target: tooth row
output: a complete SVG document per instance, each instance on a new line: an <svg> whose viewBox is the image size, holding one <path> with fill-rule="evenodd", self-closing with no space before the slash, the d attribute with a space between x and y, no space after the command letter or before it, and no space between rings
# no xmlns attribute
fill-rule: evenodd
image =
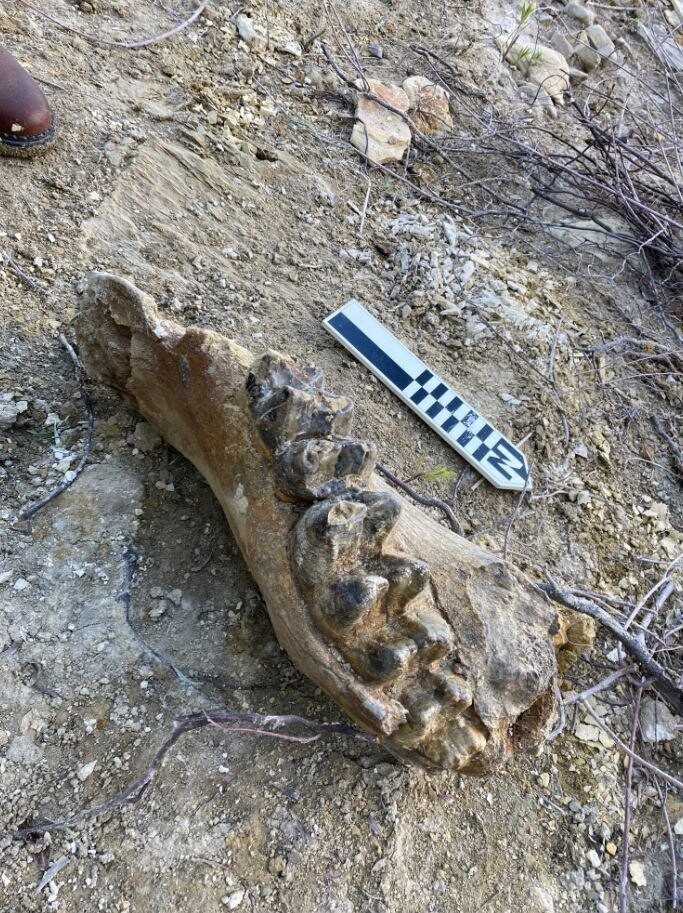
<svg viewBox="0 0 683 913"><path fill-rule="evenodd" d="M376 462L376 448L367 442L349 437L353 415L353 403L348 397L331 395L323 389L323 373L316 368L300 368L279 354L270 352L264 355L253 365L247 380L246 390L251 411L255 418L261 439L274 458L276 480L281 491L290 497L314 501L340 493L350 486L358 488L368 483Z"/></svg>
<svg viewBox="0 0 683 913"><path fill-rule="evenodd" d="M468 682L452 668L455 641L453 630L433 604L428 566L422 562L384 553L382 546L399 519L401 503L397 496L366 490L376 462L375 446L349 436L354 405L347 397L330 395L323 388L323 373L313 368L301 369L277 353L268 353L254 365L247 381L247 397L263 443L273 457L276 483L282 496L311 502L293 531L293 563L313 619L319 630L337 644L343 657L361 678L382 688L404 712L394 723L394 740L405 749L416 749L435 764L455 768L469 762L470 757L485 746L488 733L472 708L473 698Z"/></svg>

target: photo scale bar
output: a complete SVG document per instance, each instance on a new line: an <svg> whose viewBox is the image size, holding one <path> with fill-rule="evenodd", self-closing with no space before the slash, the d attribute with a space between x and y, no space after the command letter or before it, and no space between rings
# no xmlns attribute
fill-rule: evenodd
<svg viewBox="0 0 683 913"><path fill-rule="evenodd" d="M442 379L408 349L354 298L323 321L325 328L423 420L493 485L499 488L519 491L527 487L528 467L525 457L510 441L471 406Z"/></svg>

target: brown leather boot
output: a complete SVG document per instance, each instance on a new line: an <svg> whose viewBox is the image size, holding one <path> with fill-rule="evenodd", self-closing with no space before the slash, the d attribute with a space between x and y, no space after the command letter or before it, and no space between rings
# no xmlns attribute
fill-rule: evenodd
<svg viewBox="0 0 683 913"><path fill-rule="evenodd" d="M52 143L55 137L54 117L47 100L39 85L8 51L0 46L0 153L13 156L30 157L43 150Z"/></svg>

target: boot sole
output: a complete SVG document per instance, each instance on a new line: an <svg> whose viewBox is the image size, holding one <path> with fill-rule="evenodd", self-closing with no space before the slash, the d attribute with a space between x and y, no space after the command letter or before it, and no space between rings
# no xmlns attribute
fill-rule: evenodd
<svg viewBox="0 0 683 913"><path fill-rule="evenodd" d="M21 158L32 158L42 153L51 147L58 136L54 120L50 127L42 133L28 138L0 132L0 154L7 156Z"/></svg>

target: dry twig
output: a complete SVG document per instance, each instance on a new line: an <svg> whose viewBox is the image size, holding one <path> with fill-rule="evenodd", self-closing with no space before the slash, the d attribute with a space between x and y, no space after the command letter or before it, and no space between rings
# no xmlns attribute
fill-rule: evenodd
<svg viewBox="0 0 683 913"><path fill-rule="evenodd" d="M643 687L639 686L636 690L636 695L629 746L632 753L629 756L625 776L623 837L619 885L619 913L628 913L628 877L629 843L631 824L631 805L635 742L639 723L640 706Z"/></svg>
<svg viewBox="0 0 683 913"><path fill-rule="evenodd" d="M614 733L594 712L587 701L581 701L582 705L587 713L596 723L613 741L629 758L631 758L641 766L670 784L683 794L683 782L654 764L635 752Z"/></svg>
<svg viewBox="0 0 683 913"><path fill-rule="evenodd" d="M202 0L190 16L172 28L162 33L128 42L111 41L82 31L65 23L26 0L13 0L41 17L51 22L62 30L75 35L93 44L112 48L129 49L139 49L164 40L177 34L189 26L198 19L207 7L209 0Z"/></svg>
<svg viewBox="0 0 683 913"><path fill-rule="evenodd" d="M683 481L683 452L674 440L671 435L667 433L658 417L653 415L651 417L652 423L658 435L665 441L669 448L671 458L677 473Z"/></svg>
<svg viewBox="0 0 683 913"><path fill-rule="evenodd" d="M461 527L450 505L438 498L428 497L422 495L406 482L397 476L383 464L377 464L376 468L378 472L403 491L419 504L429 507L434 507L442 511L454 532L458 534L462 533Z"/></svg>
<svg viewBox="0 0 683 913"><path fill-rule="evenodd" d="M553 580L548 581L538 587L554 601L580 613L588 615L598 621L611 632L647 675L652 678L652 686L670 705L676 713L683 716L683 690L669 676L663 666L652 657L640 638L630 635L616 619L596 603L584 598L577 597L562 589Z"/></svg>
<svg viewBox="0 0 683 913"><path fill-rule="evenodd" d="M64 830L125 805L133 805L141 799L160 771L166 756L170 750L183 735L210 725L226 733L243 733L307 744L316 741L325 735L340 734L372 744L378 744L378 739L346 724L338 723L322 723L294 715L266 715L250 712L236 712L224 709L194 713L174 721L172 732L156 752L151 763L137 779L109 799L74 814L66 819L37 821L8 833L14 839L34 838L46 833ZM303 733L290 732L293 727L298 727Z"/></svg>
<svg viewBox="0 0 683 913"><path fill-rule="evenodd" d="M94 430L94 410L90 395L84 382L82 366L75 351L64 335L60 333L59 340L69 356L74 367L80 390L87 414L87 430L82 455L70 479L59 484L49 495L32 505L22 510L19 516L20 520L30 519L39 511L73 485L83 471L92 451Z"/></svg>

